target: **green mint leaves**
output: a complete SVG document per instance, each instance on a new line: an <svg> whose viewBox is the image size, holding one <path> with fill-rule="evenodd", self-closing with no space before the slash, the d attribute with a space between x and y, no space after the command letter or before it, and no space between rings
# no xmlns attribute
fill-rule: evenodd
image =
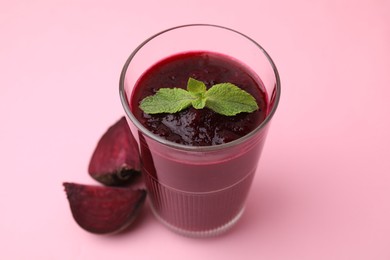
<svg viewBox="0 0 390 260"><path fill-rule="evenodd" d="M187 90L176 88L161 88L153 95L143 99L140 104L140 109L148 114L169 113L175 113L192 106L196 109L201 109L206 107L220 114L227 116L233 116L243 112L248 112L248 113L256 111L258 107L256 100L251 94L230 83L222 83L213 85L208 91L206 85L202 82L192 78L189 78L187 85Z"/></svg>
<svg viewBox="0 0 390 260"><path fill-rule="evenodd" d="M193 95L189 92L183 89L177 88L160 88L155 95L149 96L145 98L141 102L140 107L144 112L148 114L169 113L175 113L180 111L190 106L195 99Z"/></svg>

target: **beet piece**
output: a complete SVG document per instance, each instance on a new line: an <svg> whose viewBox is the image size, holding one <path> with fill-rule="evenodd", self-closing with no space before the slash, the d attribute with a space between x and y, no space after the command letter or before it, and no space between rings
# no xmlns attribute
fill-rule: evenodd
<svg viewBox="0 0 390 260"><path fill-rule="evenodd" d="M110 187L90 185L85 185L65 182L63 183L74 219L82 228L90 232L98 234L103 234L117 232L121 231L130 225L133 220L137 217L141 207L143 206L146 196L146 191L141 189L135 190L123 187Z"/></svg>
<svg viewBox="0 0 390 260"><path fill-rule="evenodd" d="M130 183L136 176L140 175L140 157L137 143L126 121L125 117L123 117L109 128L104 134L99 141L91 158L88 170L89 174L96 180L108 186L122 186Z"/></svg>

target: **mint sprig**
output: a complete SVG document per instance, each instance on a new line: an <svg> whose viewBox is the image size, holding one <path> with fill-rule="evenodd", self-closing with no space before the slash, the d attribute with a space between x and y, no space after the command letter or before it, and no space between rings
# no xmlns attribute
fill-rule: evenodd
<svg viewBox="0 0 390 260"><path fill-rule="evenodd" d="M169 113L175 113L185 109L192 105L195 109L202 109L206 107L220 114L227 116L233 116L246 111L248 113L256 111L258 108L257 102L253 96L247 92L231 83L222 83L213 85L208 91L206 85L201 81L189 77L187 84L187 90L179 88L161 88L154 94L143 99L140 104L140 109L148 114Z"/></svg>

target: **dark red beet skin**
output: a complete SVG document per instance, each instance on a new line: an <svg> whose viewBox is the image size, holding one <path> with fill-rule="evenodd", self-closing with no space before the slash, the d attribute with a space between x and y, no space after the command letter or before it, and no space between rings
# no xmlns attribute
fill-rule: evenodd
<svg viewBox="0 0 390 260"><path fill-rule="evenodd" d="M129 188L107 187L102 186L86 185L65 182L64 185L67 196L73 217L80 227L90 232L98 234L102 234L118 232L126 228L137 216L141 207L144 203L146 196L146 190L133 190Z"/></svg>
<svg viewBox="0 0 390 260"><path fill-rule="evenodd" d="M163 138L176 143L193 146L203 146L223 144L239 138L247 134L253 130L265 119L267 111L266 95L262 87L261 81L245 66L237 61L220 54L205 52L190 52L172 56L159 62L144 73L137 83L132 98L132 110L138 120L149 130L153 133ZM209 89L214 84L230 82L234 84L248 92L254 96L260 109L252 113L241 113L235 116L224 116L216 113L206 108L198 110L193 108L186 109L180 112L173 114L157 114L149 115L140 110L139 105L140 101L147 96L153 95L161 88L182 88L186 89L188 79L191 77L204 82Z"/></svg>
<svg viewBox="0 0 390 260"><path fill-rule="evenodd" d="M133 136L124 116L122 118L109 128L104 134L99 141L91 158L88 170L89 174L96 180L106 185L115 186L125 185L131 182L135 176L138 176L140 172L140 159L137 142Z"/></svg>

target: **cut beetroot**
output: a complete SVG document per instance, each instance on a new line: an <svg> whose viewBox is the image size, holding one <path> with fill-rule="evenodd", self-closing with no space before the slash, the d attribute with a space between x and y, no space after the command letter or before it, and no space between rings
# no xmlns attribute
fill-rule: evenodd
<svg viewBox="0 0 390 260"><path fill-rule="evenodd" d="M102 234L118 232L128 227L137 216L146 198L146 191L141 189L135 190L129 188L96 186L94 185L86 185L63 182L74 220L84 229L93 233Z"/></svg>
<svg viewBox="0 0 390 260"><path fill-rule="evenodd" d="M125 185L131 182L136 176L140 175L140 159L138 145L126 121L125 117L123 117L108 129L104 134L99 141L91 158L88 170L89 174L96 180L108 186L118 186Z"/></svg>

